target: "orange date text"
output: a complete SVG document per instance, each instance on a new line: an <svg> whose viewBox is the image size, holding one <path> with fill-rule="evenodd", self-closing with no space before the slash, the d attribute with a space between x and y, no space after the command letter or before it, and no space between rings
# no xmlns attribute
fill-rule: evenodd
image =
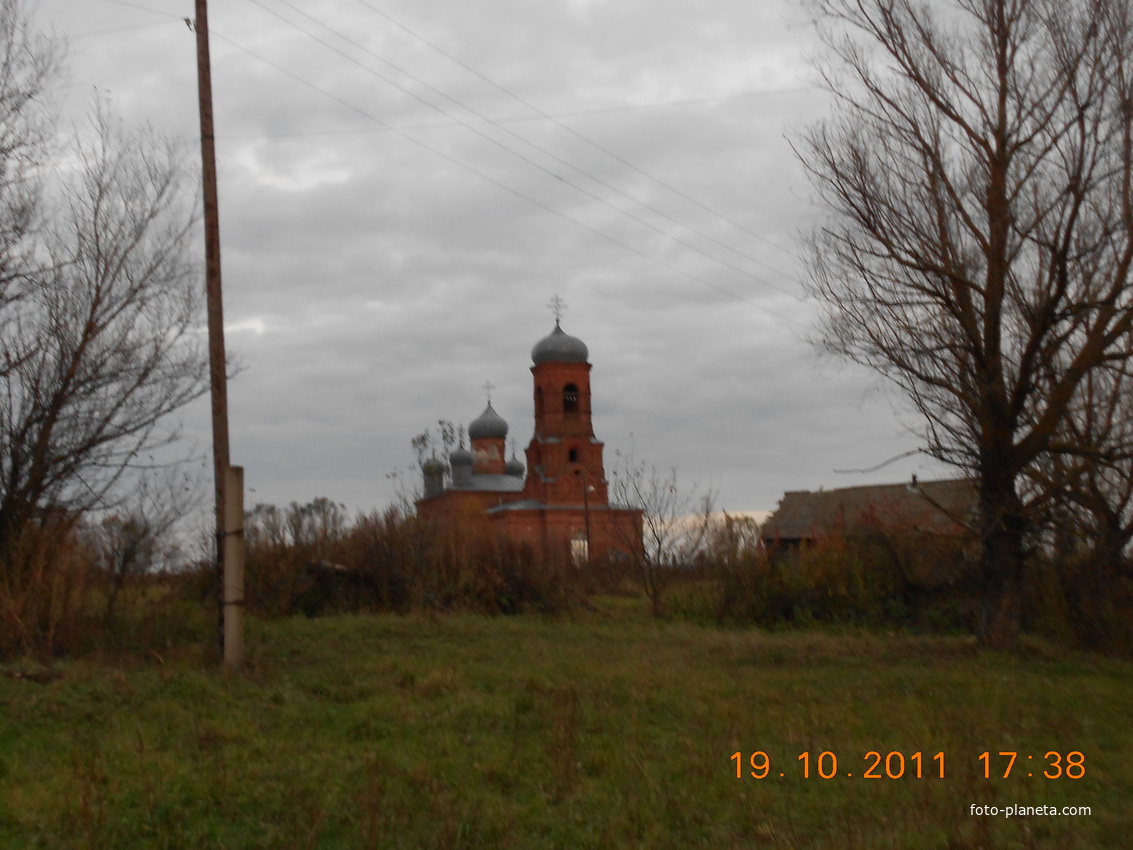
<svg viewBox="0 0 1133 850"><path fill-rule="evenodd" d="M756 751L746 758L744 753L736 752L730 758L735 764L737 779L747 776L758 779L799 775L804 779L832 779L836 777L873 779L932 778L945 778L945 755L942 751L928 757L920 751L912 753L869 751L862 758L863 765L855 759L840 759L836 753L827 750L819 753L804 752L796 756L795 764L783 764L776 769L766 751Z"/></svg>

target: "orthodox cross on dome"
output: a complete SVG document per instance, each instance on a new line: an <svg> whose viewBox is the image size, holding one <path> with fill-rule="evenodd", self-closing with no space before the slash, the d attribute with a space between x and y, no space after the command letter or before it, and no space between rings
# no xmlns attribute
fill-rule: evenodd
<svg viewBox="0 0 1133 850"><path fill-rule="evenodd" d="M491 402L491 392L494 387L490 380L485 382L482 386L485 392L487 397L487 401L490 406Z"/></svg>
<svg viewBox="0 0 1133 850"><path fill-rule="evenodd" d="M556 294L547 305L550 308L556 319L556 324L558 325L567 306L564 300L557 294Z"/></svg>

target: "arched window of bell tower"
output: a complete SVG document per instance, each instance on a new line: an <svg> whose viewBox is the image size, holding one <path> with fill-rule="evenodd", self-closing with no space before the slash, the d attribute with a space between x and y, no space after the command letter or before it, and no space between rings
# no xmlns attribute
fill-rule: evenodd
<svg viewBox="0 0 1133 850"><path fill-rule="evenodd" d="M536 387L535 392L535 412L536 416L541 416L543 412L543 391L541 387Z"/></svg>
<svg viewBox="0 0 1133 850"><path fill-rule="evenodd" d="M569 452L568 458L570 463L577 463L579 459L579 454L577 448L572 448Z"/></svg>
<svg viewBox="0 0 1133 850"><path fill-rule="evenodd" d="M579 409L579 391L577 385L571 383L564 386L562 394L563 404L563 412L566 414L577 414Z"/></svg>

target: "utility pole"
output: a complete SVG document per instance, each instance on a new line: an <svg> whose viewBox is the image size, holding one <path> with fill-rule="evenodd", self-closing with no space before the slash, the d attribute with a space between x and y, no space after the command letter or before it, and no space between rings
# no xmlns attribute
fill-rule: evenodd
<svg viewBox="0 0 1133 850"><path fill-rule="evenodd" d="M196 33L206 260L206 290L214 468L217 572L217 586L219 599L218 634L224 665L238 668L242 662L243 602L243 563L242 470L230 472L230 459L227 402L227 386L222 297L219 217L207 11L207 0L195 0L195 28ZM234 499L240 505L241 517L235 517L232 511L226 512L226 503Z"/></svg>

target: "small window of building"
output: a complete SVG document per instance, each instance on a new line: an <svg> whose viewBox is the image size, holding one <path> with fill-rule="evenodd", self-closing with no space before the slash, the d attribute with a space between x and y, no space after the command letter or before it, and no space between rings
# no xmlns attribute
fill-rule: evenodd
<svg viewBox="0 0 1133 850"><path fill-rule="evenodd" d="M541 387L537 387L535 390L535 396L534 400L535 404L535 412L537 416L541 415L543 411L543 391Z"/></svg>
<svg viewBox="0 0 1133 850"><path fill-rule="evenodd" d="M579 392L578 387L572 383L563 387L563 411L567 414L577 414L579 406Z"/></svg>
<svg viewBox="0 0 1133 850"><path fill-rule="evenodd" d="M568 455L569 462L573 463L577 463L579 458L577 449L571 448Z"/></svg>

